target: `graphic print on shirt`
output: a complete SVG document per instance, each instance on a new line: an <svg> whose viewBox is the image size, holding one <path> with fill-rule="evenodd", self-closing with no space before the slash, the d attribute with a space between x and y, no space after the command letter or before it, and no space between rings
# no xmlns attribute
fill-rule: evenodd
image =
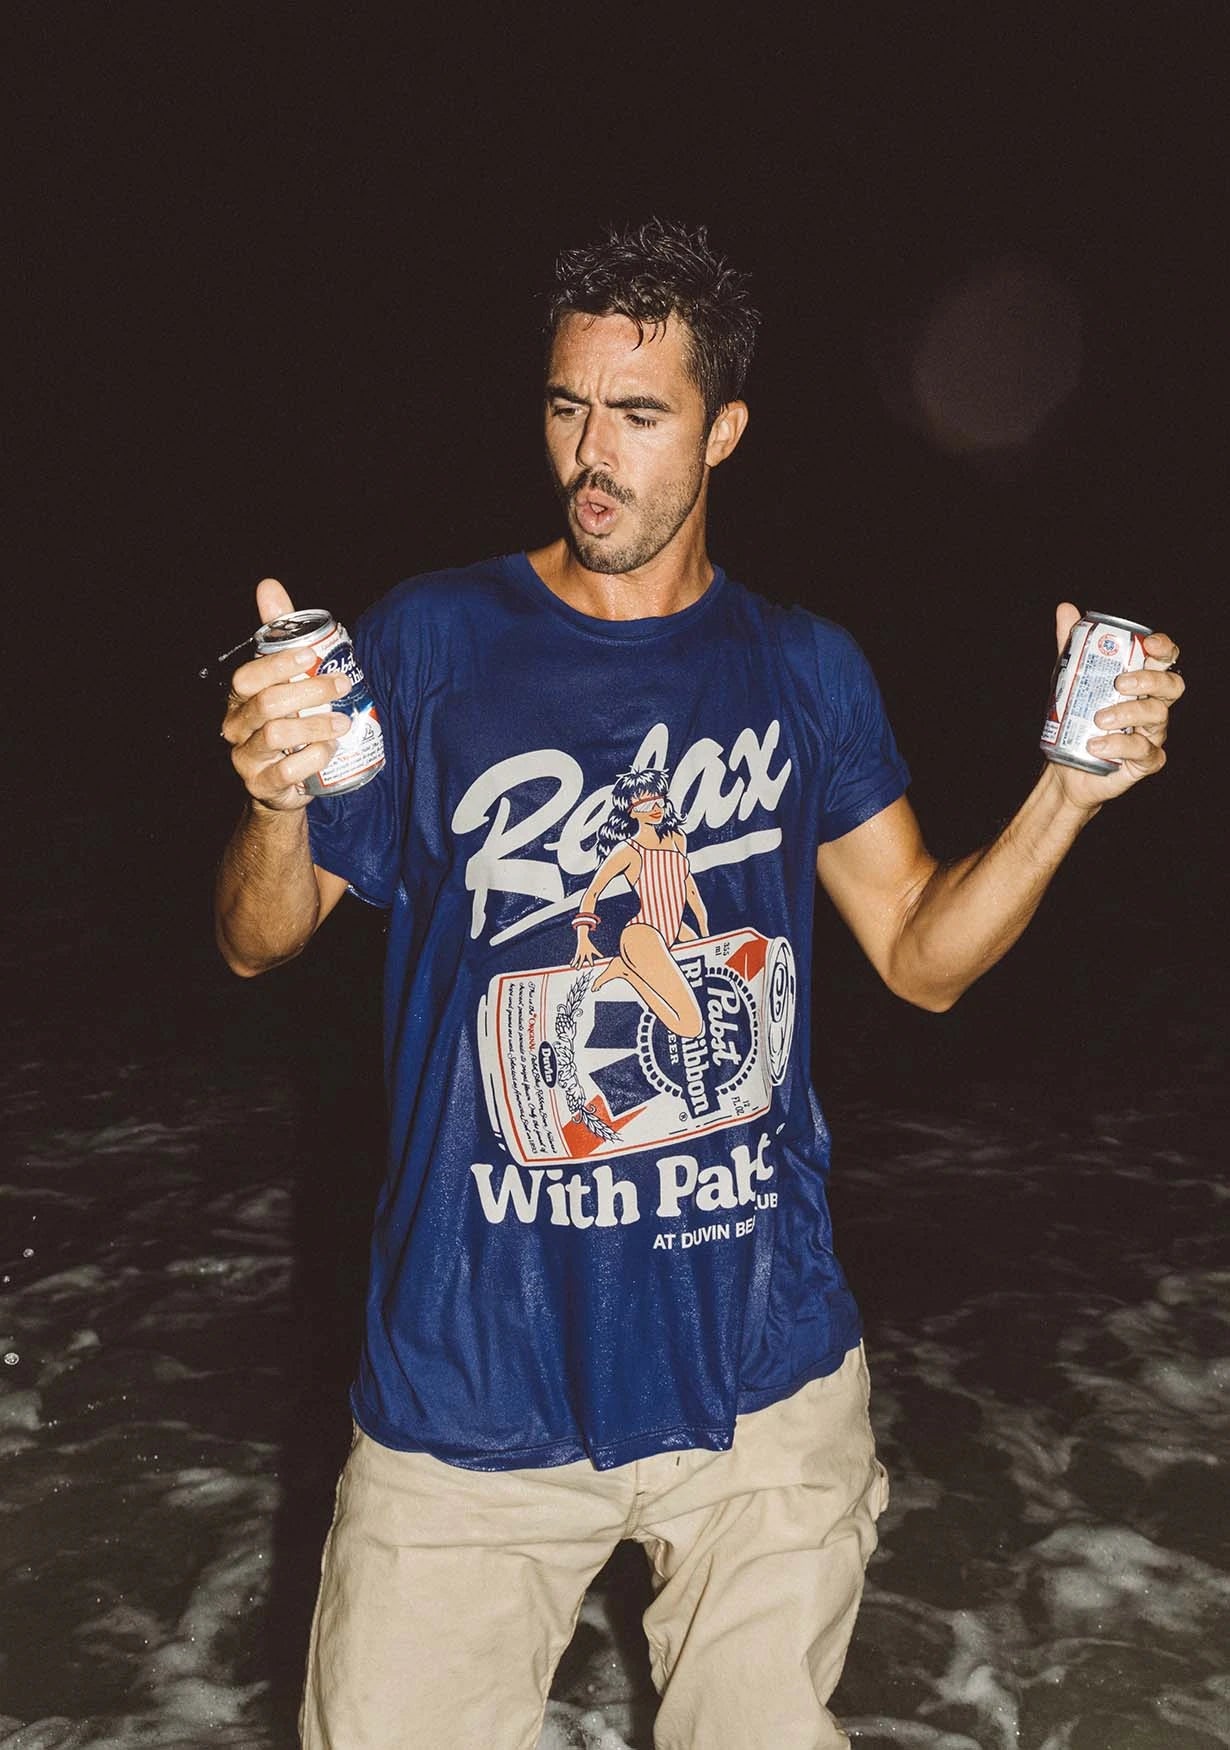
<svg viewBox="0 0 1230 1750"><path fill-rule="evenodd" d="M790 943L746 927L711 935L706 907L690 866L682 819L671 798L670 769L651 766L631 769L617 777L596 840L597 869L576 910L577 949L571 964L496 975L479 1005L478 1044L491 1123L520 1164L543 1166L659 1148L681 1139L751 1121L768 1111L773 1089L785 1076L793 1030L797 984ZM630 890L639 904L629 922L604 925L597 909L609 892Z"/></svg>

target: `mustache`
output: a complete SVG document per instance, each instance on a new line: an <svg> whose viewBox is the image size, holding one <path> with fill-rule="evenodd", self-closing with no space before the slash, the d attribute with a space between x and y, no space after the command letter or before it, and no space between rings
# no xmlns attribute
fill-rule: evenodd
<svg viewBox="0 0 1230 1750"><path fill-rule="evenodd" d="M567 494L569 500L574 501L587 488L600 492L620 505L627 506L635 503L635 494L617 484L609 475L599 471L586 470L569 486Z"/></svg>

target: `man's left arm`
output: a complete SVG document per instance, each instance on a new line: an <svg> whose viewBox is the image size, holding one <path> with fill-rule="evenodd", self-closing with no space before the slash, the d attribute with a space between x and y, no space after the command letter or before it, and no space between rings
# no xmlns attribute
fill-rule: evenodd
<svg viewBox="0 0 1230 1750"><path fill-rule="evenodd" d="M1025 929L1062 859L1102 805L1162 768L1170 708L1185 690L1181 677L1169 671L1179 652L1170 636L1157 632L1145 640L1147 668L1119 676L1116 685L1122 699L1098 713L1094 721L1108 734L1090 744L1092 754L1121 761L1117 771L1103 776L1048 762L1023 806L991 844L955 862L940 865L926 848L913 810L904 796L851 832L820 847L816 868L822 884L885 983L906 1000L936 1012L948 1009L971 984L1001 958ZM1065 602L1056 614L1057 638L1061 649L1080 612Z"/></svg>

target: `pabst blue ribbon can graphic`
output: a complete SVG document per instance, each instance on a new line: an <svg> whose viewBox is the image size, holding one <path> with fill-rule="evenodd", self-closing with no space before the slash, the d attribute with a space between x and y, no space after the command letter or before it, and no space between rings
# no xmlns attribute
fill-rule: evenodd
<svg viewBox="0 0 1230 1750"><path fill-rule="evenodd" d="M1105 733L1093 720L1096 712L1123 699L1113 684L1119 674L1145 667L1143 641L1153 629L1141 624L1089 611L1077 622L1057 663L1040 742L1041 749L1049 760L1103 775L1119 769L1115 762L1093 756L1087 751L1087 742Z"/></svg>
<svg viewBox="0 0 1230 1750"><path fill-rule="evenodd" d="M770 1108L773 1087L785 1078L793 1033L797 994L795 962L788 940L742 929L677 945L673 953L701 1011L702 1026L695 1036L680 1036L648 1009L622 980L592 987L605 962L583 967L552 967L498 974L479 1005L478 1041L490 1120L513 1158L523 1165L548 1165L659 1148L682 1139L752 1121Z"/></svg>
<svg viewBox="0 0 1230 1750"><path fill-rule="evenodd" d="M352 681L351 691L341 699L302 710L300 716L330 712L351 718L350 728L339 738L334 755L319 774L310 774L304 786L311 795L336 795L357 789L375 777L385 763L384 742L376 708L347 631L328 610L316 609L295 611L263 625L255 635L256 649L263 655L289 648L311 646L316 659L310 668L291 677L298 682L323 673L341 671Z"/></svg>

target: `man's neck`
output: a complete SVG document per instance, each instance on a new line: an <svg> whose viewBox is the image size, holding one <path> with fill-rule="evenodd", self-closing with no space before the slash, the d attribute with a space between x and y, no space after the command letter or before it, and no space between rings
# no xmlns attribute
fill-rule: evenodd
<svg viewBox="0 0 1230 1750"><path fill-rule="evenodd" d="M685 554L659 554L647 566L621 574L596 573L583 566L563 538L526 556L544 585L571 607L595 618L615 621L663 617L682 611L706 593L715 571L702 544L693 552Z"/></svg>

